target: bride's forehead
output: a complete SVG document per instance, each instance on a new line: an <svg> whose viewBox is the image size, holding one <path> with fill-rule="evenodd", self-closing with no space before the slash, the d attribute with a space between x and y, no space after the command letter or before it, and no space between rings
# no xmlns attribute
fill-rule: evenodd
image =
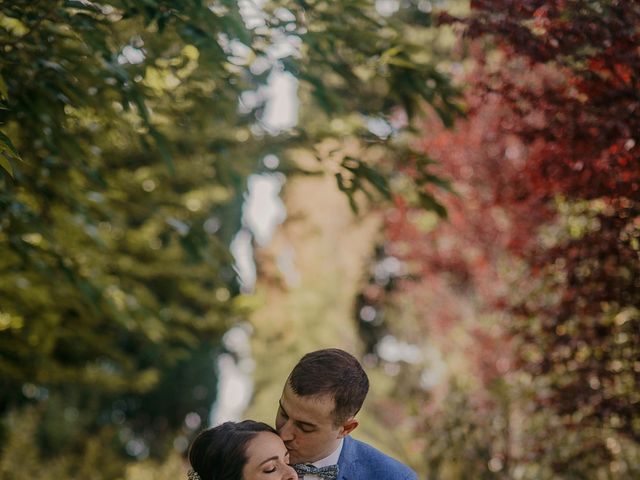
<svg viewBox="0 0 640 480"><path fill-rule="evenodd" d="M259 432L248 442L247 449L247 453L250 455L260 452L270 451L268 453L280 454L284 455L286 451L284 444L278 435L271 432Z"/></svg>

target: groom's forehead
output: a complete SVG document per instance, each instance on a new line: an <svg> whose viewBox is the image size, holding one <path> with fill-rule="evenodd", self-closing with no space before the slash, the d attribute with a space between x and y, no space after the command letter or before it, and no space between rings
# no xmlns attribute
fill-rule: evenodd
<svg viewBox="0 0 640 480"><path fill-rule="evenodd" d="M287 385L284 390L279 403L281 407L289 416L294 415L317 419L325 419L332 416L335 406L335 400L329 395L324 394L320 395L310 395L304 396L298 395Z"/></svg>

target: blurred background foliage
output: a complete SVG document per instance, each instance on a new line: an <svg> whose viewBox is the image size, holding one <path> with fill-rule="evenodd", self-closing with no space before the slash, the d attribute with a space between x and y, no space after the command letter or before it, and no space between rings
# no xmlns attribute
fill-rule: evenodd
<svg viewBox="0 0 640 480"><path fill-rule="evenodd" d="M262 157L277 153L283 174L298 173L287 157L292 148L313 152L320 142L344 134L382 150L390 162L401 162L407 148L393 139L373 136L364 126L372 114L383 119L402 105L431 100L446 117L456 113L456 91L428 58L409 58L416 45L403 36L404 21L379 14L371 1L318 2L152 1L4 1L0 6L0 127L0 249L0 412L2 416L3 478L14 478L21 471L31 478L123 478L132 459L167 458L172 451L184 452L188 435L205 422L217 394L215 360L222 351L221 334L248 314L229 246L240 228L248 176L267 170ZM322 111L323 121L311 126L304 122L283 131L270 131L264 120L269 75L276 71L292 72L307 103L300 111L301 119ZM357 210L357 192L390 197L390 186L385 170L360 158L351 158L327 169ZM11 454L27 445L32 445L27 458ZM350 132L334 127L349 118ZM24 471L20 458L34 467Z"/></svg>
<svg viewBox="0 0 640 480"><path fill-rule="evenodd" d="M361 327L370 339L368 346L385 368L393 357L377 339L383 334L417 345L415 338L423 338L421 359L403 368L420 372L409 376L398 371L398 388L407 389L408 380L431 395L415 396L410 419L423 419L425 478L635 478L638 474L640 410L639 315L640 295L640 152L637 141L640 122L637 88L640 77L640 6L639 2L523 1L472 1L470 16L441 15L440 22L458 27L465 38L458 51L468 67L459 80L466 85L467 118L458 120L454 129L445 129L436 115L424 117L422 147L436 162L435 173L452 181L452 192L435 192L449 215L446 223L399 200L385 215L385 236L378 246L378 264L402 265L392 276L373 273L359 300Z"/></svg>
<svg viewBox="0 0 640 480"><path fill-rule="evenodd" d="M217 360L228 348L222 337L232 326L251 324L255 387L248 415L272 422L274 399L289 368L307 350L333 344L360 353L374 385L358 434L412 465L423 478L615 479L639 476L640 178L639 158L640 3L611 1L421 1L414 0L264 1L149 0L145 1L17 0L0 3L0 478L169 479L184 475L183 454L193 433L208 422L212 404L219 398ZM242 285L230 246L243 227L243 207L251 176L275 171L286 180L283 196L288 218L267 252L258 253L256 296ZM269 85L275 74L290 75L297 87L297 124L279 128L268 125ZM287 280L280 252L297 251L298 283Z"/></svg>

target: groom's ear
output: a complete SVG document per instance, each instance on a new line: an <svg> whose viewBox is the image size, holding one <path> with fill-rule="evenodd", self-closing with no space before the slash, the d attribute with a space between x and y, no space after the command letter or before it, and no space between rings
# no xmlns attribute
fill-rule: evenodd
<svg viewBox="0 0 640 480"><path fill-rule="evenodd" d="M351 417L345 421L342 425L341 428L341 432L338 438L342 438L348 435L359 425L359 421L354 417Z"/></svg>

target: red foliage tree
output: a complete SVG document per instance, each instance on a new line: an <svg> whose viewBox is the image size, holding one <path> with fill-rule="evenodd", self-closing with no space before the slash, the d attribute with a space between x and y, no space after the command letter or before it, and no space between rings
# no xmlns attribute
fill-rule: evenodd
<svg viewBox="0 0 640 480"><path fill-rule="evenodd" d="M466 20L443 15L442 22L462 24L468 38L497 45L500 56L478 55L479 69L468 79L469 119L458 124L458 130L425 133L425 150L440 162L441 172L453 179L459 195L441 198L449 210L450 222L427 234L415 228L410 209L401 203L388 217L387 232L393 254L420 266L422 277L448 276L453 285L470 285L485 307L502 310L509 315L511 332L520 348L513 362L546 387L537 390L537 405L557 413L568 429L580 429L589 426L614 430L637 444L640 440L640 94L640 1L534 0L472 1L472 13ZM510 272L501 269L500 262L506 255L523 268L516 292Z"/></svg>
<svg viewBox="0 0 640 480"><path fill-rule="evenodd" d="M517 187L500 199L505 208L525 202L533 209L557 206L558 199L569 205L574 224L557 233L552 245L527 241L514 251L530 265L530 270L558 295L554 301L532 294L517 302L513 310L526 320L518 324L520 334L538 355L523 355L523 366L536 374L549 376L553 388L539 399L564 414L568 424L590 422L611 427L640 443L640 311L640 75L640 1L564 1L472 1L473 15L466 21L468 34L473 37L491 35L503 49L505 65L513 61L531 69L544 68L555 72L552 77L524 85L505 68L496 71L484 87L499 96L517 120L509 128L529 149L522 170L511 180Z"/></svg>

